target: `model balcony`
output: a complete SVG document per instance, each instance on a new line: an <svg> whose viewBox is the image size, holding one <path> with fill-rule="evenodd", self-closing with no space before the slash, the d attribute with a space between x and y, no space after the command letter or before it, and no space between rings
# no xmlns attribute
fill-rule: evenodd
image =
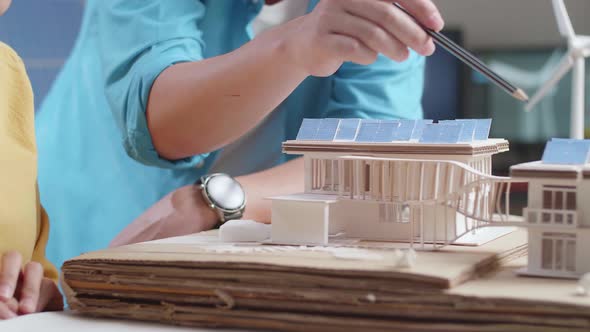
<svg viewBox="0 0 590 332"><path fill-rule="evenodd" d="M578 226L578 216L577 211L573 210L542 209L528 208L524 208L525 223L529 226L537 225L540 226L571 227L574 228Z"/></svg>

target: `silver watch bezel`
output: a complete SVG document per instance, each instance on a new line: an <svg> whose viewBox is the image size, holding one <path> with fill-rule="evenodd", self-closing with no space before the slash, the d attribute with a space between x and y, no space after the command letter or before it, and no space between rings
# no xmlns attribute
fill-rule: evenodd
<svg viewBox="0 0 590 332"><path fill-rule="evenodd" d="M201 190L201 193L207 204L211 208L219 214L220 222L223 223L228 220L240 218L242 216L245 209L247 198L244 190L240 183L231 176L227 174L223 173L215 173L207 175L201 177L198 185ZM211 196L208 190L208 184L210 180L217 176L227 176L237 183L240 188L244 194L244 200L242 204L238 208L234 209L228 209L221 206L211 198Z"/></svg>

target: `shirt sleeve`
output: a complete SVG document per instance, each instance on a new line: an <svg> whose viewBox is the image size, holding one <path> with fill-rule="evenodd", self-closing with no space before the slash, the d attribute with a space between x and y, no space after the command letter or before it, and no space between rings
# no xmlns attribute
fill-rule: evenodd
<svg viewBox="0 0 590 332"><path fill-rule="evenodd" d="M382 55L378 56L377 60L371 65L363 66L352 63L344 63L334 76L331 96L327 106L325 117L344 118L406 119L418 119L423 117L421 102L423 91L425 62L423 58L412 51L408 60L398 63Z"/></svg>
<svg viewBox="0 0 590 332"><path fill-rule="evenodd" d="M32 256L32 261L38 262L43 266L44 272L44 276L51 279L55 282L59 281L58 280L58 274L56 269L50 261L46 257L45 251L49 233L49 219L45 211L38 201L38 234Z"/></svg>
<svg viewBox="0 0 590 332"><path fill-rule="evenodd" d="M202 33L199 28L199 23L205 12L204 4L196 0L177 0L173 1L151 0L113 0L113 1L96 1L97 12L100 57L104 76L106 97L116 122L122 133L123 144L128 155L143 164L165 168L189 168L201 162L207 155L203 154L179 160L168 160L159 156L154 146L147 126L146 113L147 102L152 85L161 72L170 66L177 63L202 60L203 56Z"/></svg>

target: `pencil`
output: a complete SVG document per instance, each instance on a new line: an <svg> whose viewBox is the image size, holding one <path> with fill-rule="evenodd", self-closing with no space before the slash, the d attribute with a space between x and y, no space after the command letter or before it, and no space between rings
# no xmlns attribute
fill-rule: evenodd
<svg viewBox="0 0 590 332"><path fill-rule="evenodd" d="M480 60L468 51L458 45L441 33L435 31L426 27L416 20L413 16L397 3L394 3L394 5L411 17L419 25L424 29L427 34L433 38L434 42L441 46L453 55L473 69L486 77L513 97L522 101L528 101L529 97L522 89L518 88L510 83L492 70Z"/></svg>

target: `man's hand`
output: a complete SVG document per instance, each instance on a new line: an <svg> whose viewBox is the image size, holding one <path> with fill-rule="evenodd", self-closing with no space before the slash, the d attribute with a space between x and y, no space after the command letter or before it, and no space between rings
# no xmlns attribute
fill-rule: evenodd
<svg viewBox="0 0 590 332"><path fill-rule="evenodd" d="M26 314L47 310L51 311L60 310L63 308L62 298L56 284L51 280L43 276L43 268L41 264L37 262L29 262L21 270L22 258L20 253L12 251L2 254L0 270L0 319L6 319L16 317L17 315Z"/></svg>
<svg viewBox="0 0 590 332"><path fill-rule="evenodd" d="M199 189L193 185L189 185L180 188L167 195L147 210L122 231L110 244L110 247L115 247L135 243L164 238L189 234L212 229L218 221L218 217L214 211L206 205Z"/></svg>
<svg viewBox="0 0 590 332"><path fill-rule="evenodd" d="M283 38L288 61L302 69L306 74L316 76L328 76L334 73L344 61L349 61L366 65L375 61L379 52L400 63L409 57L409 47L421 55L430 56L435 50L434 42L415 21L389 1L377 0L322 0L312 12L275 29L274 33ZM431 0L398 0L397 2L416 17L423 25L436 31L442 30L444 23L441 15Z"/></svg>

